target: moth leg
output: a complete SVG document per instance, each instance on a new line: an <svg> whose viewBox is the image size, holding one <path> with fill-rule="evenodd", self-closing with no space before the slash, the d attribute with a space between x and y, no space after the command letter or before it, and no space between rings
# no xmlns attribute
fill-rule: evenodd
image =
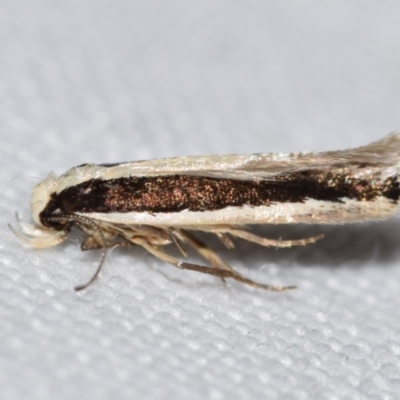
<svg viewBox="0 0 400 400"><path fill-rule="evenodd" d="M128 241L134 243L135 238L143 238L149 243L155 246L163 246L167 245L171 243L171 239L169 231L166 229L160 228L144 225L137 225L131 228L124 228L119 231L120 235L124 237Z"/></svg>
<svg viewBox="0 0 400 400"><path fill-rule="evenodd" d="M117 246L127 246L130 244L129 241L124 238L121 238L121 240L114 240L114 238L118 235L113 235L113 237L109 238L105 235L104 235L106 239L105 243L101 242L101 239L97 233L98 232L96 232L86 238L81 244L81 250L84 251L97 249L106 248Z"/></svg>
<svg viewBox="0 0 400 400"><path fill-rule="evenodd" d="M210 267L201 266L193 264L185 263L181 263L180 268L185 269L196 271L220 277L221 279L230 278L242 283L249 285L253 287L271 291L284 291L298 288L295 286L281 286L271 285L259 283L244 277L234 271L223 269L217 269Z"/></svg>
<svg viewBox="0 0 400 400"><path fill-rule="evenodd" d="M218 269L222 267L223 268L230 271L235 272L232 267L228 264L221 258L212 250L207 247L204 243L186 231L179 229L174 229L172 232L174 235L176 231L181 238L181 239L190 244L190 246L198 252L205 260L209 261L214 268Z"/></svg>
<svg viewBox="0 0 400 400"><path fill-rule="evenodd" d="M102 235L98 230L94 232L86 227L79 224L80 227L89 235L80 246L83 251L89 250L112 247L117 245L122 246L126 246L132 243L132 238L137 237L137 236L146 238L148 242L152 243L154 245L165 245L170 243L170 239L167 232L164 230L153 227L139 225L132 229L127 229L112 227L112 229L105 227L102 230Z"/></svg>
<svg viewBox="0 0 400 400"><path fill-rule="evenodd" d="M180 269L192 270L219 277L220 278L230 278L253 287L273 291L283 291L297 288L294 286L278 286L263 284L254 281L244 277L240 274L233 270L215 268L183 262L169 255L149 244L143 239L138 238L134 240L136 244L140 245L157 258L170 264Z"/></svg>
<svg viewBox="0 0 400 400"><path fill-rule="evenodd" d="M180 242L179 243L178 238L175 234L171 233L171 236L174 243L177 247L178 249L184 257L188 257L188 253L186 251L182 246ZM179 237L180 240L184 242L185 240L181 237Z"/></svg>
<svg viewBox="0 0 400 400"><path fill-rule="evenodd" d="M231 249L233 249L235 246L234 242L225 234L221 232L216 232L215 234L226 247L226 248Z"/></svg>
<svg viewBox="0 0 400 400"><path fill-rule="evenodd" d="M284 248L296 246L301 246L309 244L314 243L325 236L322 234L307 238L303 239L295 240L277 240L264 238L247 231L232 228L225 231L233 236L258 244L262 246L271 247L277 247Z"/></svg>

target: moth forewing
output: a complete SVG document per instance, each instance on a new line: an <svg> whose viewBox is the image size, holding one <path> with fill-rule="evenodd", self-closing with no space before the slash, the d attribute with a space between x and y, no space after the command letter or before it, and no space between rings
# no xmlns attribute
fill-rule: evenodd
<svg viewBox="0 0 400 400"><path fill-rule="evenodd" d="M234 245L233 239L240 238L264 246L287 247L308 244L320 239L321 235L305 239L286 241L262 238L243 229L242 225L287 223L340 224L385 219L399 213L400 134L392 134L366 146L340 151L283 154L279 153L240 155L185 157L111 164L85 164L71 169L57 178L53 173L33 188L31 200L32 217L36 225L23 224L24 239L35 248L51 247L65 240L72 225L76 225L86 233L87 237L82 244L82 250L103 248L103 258L106 248L113 245L139 244L156 257L180 268L194 270L271 290L284 290L292 287L264 285L243 277L190 232L198 230L214 234L230 248ZM184 262L166 253L163 248L171 243L176 245L184 257L187 245L198 252L211 266L203 266ZM101 268L102 263L89 283L94 280Z"/></svg>

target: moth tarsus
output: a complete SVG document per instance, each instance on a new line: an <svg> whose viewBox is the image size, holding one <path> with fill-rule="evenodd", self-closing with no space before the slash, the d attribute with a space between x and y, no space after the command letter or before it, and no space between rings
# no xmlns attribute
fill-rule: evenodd
<svg viewBox="0 0 400 400"><path fill-rule="evenodd" d="M193 231L213 233L228 249L234 248L234 239L241 239L267 247L289 247L309 244L321 239L322 235L304 239L283 241L260 237L242 228L246 225L277 224L343 224L386 219L399 213L400 134L392 134L368 145L348 150L323 152L185 157L111 164L86 164L75 167L58 177L51 173L32 189L31 210L35 225L21 223L24 236L12 229L17 236L36 248L52 247L66 239L73 224L88 235L81 245L82 250L102 249L101 260L94 275L86 284L77 286L76 290L83 290L96 279L104 262L106 248L117 244L124 245L135 244L141 246L154 256L178 268L197 271L224 279L228 278L254 287L279 291L295 288L292 286L276 286L259 283L242 276L213 251L193 235ZM208 262L208 266L188 263L169 255L163 248L174 243L184 258L187 254L186 247L190 247Z"/></svg>

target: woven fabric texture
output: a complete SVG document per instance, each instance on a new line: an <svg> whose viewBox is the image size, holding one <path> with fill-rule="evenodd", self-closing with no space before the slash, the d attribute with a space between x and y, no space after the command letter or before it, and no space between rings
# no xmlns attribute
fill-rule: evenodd
<svg viewBox="0 0 400 400"><path fill-rule="evenodd" d="M400 221L346 226L257 227L256 232L270 238L301 238L324 232L326 238L308 247L285 249L262 248L238 240L236 248L228 251L214 237L200 236L243 275L266 283L298 285L299 289L286 293L271 293L192 272L179 271L137 248L110 250L99 279L86 290L77 294L72 288L90 278L99 260L99 252L80 252L80 232L74 232L64 244L45 250L30 250L6 228L8 222L18 229L15 213L28 222L30 188L52 170L59 175L72 166L90 162L103 163L183 155L338 149L366 144L400 127L400 31L398 2L242 1L186 1L72 0L67 2L7 0L0 3L0 172L2 192L0 222L0 394L1 399L148 399L155 400L252 399L400 399Z"/></svg>

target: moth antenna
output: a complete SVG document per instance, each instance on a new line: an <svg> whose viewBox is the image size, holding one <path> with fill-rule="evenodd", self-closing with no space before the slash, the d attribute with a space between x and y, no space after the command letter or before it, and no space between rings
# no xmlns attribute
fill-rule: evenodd
<svg viewBox="0 0 400 400"><path fill-rule="evenodd" d="M76 292L77 291L80 291L87 288L89 286L96 280L103 266L106 254L106 248L104 247L103 246L101 258L97 268L95 272L88 282L84 283L86 284L79 285L74 288Z"/></svg>
<svg viewBox="0 0 400 400"><path fill-rule="evenodd" d="M68 221L76 223L78 226L83 224L87 225L93 229L94 231L99 233L100 239L102 246L102 252L100 260L97 268L95 272L88 282L84 284L79 285L75 287L75 291L80 291L87 288L89 286L96 280L103 266L105 260L107 247L105 238L100 226L94 222L90 219L83 216L76 215L72 214L65 214L67 215L54 216L46 218L46 220L51 221Z"/></svg>

